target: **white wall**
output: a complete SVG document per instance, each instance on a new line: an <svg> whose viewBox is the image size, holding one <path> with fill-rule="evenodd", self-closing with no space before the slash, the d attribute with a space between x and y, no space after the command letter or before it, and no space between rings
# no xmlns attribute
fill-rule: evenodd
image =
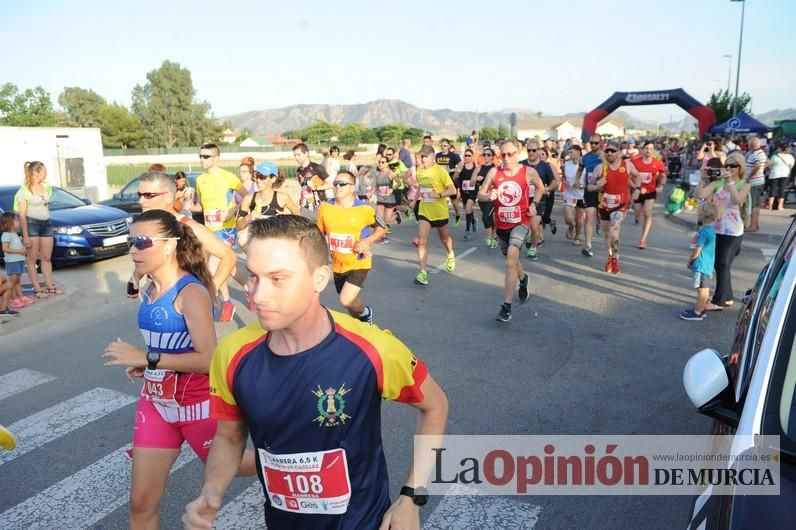
<svg viewBox="0 0 796 530"><path fill-rule="evenodd" d="M560 140L566 140L570 138L575 137L580 138L582 130L582 128L573 124L569 122L565 122L555 131L556 135L555 139Z"/></svg>
<svg viewBox="0 0 796 530"><path fill-rule="evenodd" d="M83 158L86 191L74 190L78 195L87 196L93 200L101 200L109 197L105 163L103 155L100 131L96 128L0 127L0 143L3 147L0 159L0 185L21 185L24 181L23 163L27 161L42 161L47 168L47 181L53 185L72 190L67 187L67 178L64 160L68 158Z"/></svg>
<svg viewBox="0 0 796 530"><path fill-rule="evenodd" d="M533 139L537 136L542 140L546 139L549 135L549 131L545 129L517 129L517 137L520 141L524 141L526 138Z"/></svg>
<svg viewBox="0 0 796 530"><path fill-rule="evenodd" d="M602 135L609 135L613 138L622 137L624 136L624 129L613 123L609 121L597 127L596 132Z"/></svg>

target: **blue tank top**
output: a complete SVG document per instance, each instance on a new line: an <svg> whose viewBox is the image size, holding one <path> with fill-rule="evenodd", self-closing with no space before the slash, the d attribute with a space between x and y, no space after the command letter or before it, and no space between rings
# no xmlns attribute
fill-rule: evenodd
<svg viewBox="0 0 796 530"><path fill-rule="evenodd" d="M195 350L193 345L184 316L174 308L174 301L184 287L189 284L196 283L204 287L200 280L191 274L185 274L166 292L152 303L146 302L151 286L139 308L138 317L138 325L149 350L164 353L183 353Z"/></svg>

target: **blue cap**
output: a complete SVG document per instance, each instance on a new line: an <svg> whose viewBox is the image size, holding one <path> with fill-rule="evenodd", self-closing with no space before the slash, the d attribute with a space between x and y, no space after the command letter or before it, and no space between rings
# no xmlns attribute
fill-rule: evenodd
<svg viewBox="0 0 796 530"><path fill-rule="evenodd" d="M263 175L274 175L274 176L278 175L278 168L273 162L265 161L256 166L255 169L258 172Z"/></svg>
<svg viewBox="0 0 796 530"><path fill-rule="evenodd" d="M635 144L635 140L633 138L629 138L628 140L627 138L627 143L630 144Z"/></svg>

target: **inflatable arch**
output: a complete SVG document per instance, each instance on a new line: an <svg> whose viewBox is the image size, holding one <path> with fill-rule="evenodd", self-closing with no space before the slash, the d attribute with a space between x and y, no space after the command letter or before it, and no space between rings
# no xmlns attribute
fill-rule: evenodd
<svg viewBox="0 0 796 530"><path fill-rule="evenodd" d="M582 138L585 142L595 131L599 122L618 108L624 106L654 105L661 104L676 104L691 115L698 121L699 133L700 138L704 136L715 123L715 116L712 109L702 104L681 89L638 92L616 92L596 108L584 116L582 131Z"/></svg>

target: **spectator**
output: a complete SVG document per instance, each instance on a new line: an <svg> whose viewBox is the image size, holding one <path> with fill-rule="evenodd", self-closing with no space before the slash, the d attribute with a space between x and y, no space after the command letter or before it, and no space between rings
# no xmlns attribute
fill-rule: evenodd
<svg viewBox="0 0 796 530"><path fill-rule="evenodd" d="M348 150L343 156L344 161L341 165L341 170L347 171L355 175L358 173L358 169L354 161L355 157L355 150Z"/></svg>
<svg viewBox="0 0 796 530"><path fill-rule="evenodd" d="M7 319L20 316L19 312L9 308L8 306L12 290L12 285L10 279L4 272L0 272L0 319Z"/></svg>
<svg viewBox="0 0 796 530"><path fill-rule="evenodd" d="M26 249L27 269L36 298L46 298L50 295L62 294L63 290L55 286L53 280L51 259L54 243L49 206L52 196L52 186L45 182L47 175L47 170L43 163L38 161L24 163L25 181L16 194L14 200L14 206L19 215L23 238L23 243ZM36 268L36 260L39 260L44 279L45 287L41 289Z"/></svg>
<svg viewBox="0 0 796 530"><path fill-rule="evenodd" d="M751 217L747 231L750 232L755 232L759 231L759 218L762 199L762 193L765 183L765 176L764 172L768 161L760 138L755 137L750 140L750 152L747 154L745 162L746 174L746 179L751 185L751 190L749 195L751 206Z"/></svg>
<svg viewBox="0 0 796 530"><path fill-rule="evenodd" d="M726 135L723 139L722 149L725 154L729 154L734 151L738 149L738 147L733 141L732 136Z"/></svg>
<svg viewBox="0 0 796 530"><path fill-rule="evenodd" d="M325 164L325 168L329 178L333 181L340 169L340 164L339 157L340 151L337 146L332 146L329 151L329 155L326 160ZM334 198L333 190L327 190L327 199Z"/></svg>
<svg viewBox="0 0 796 530"><path fill-rule="evenodd" d="M188 185L188 181L186 173L183 171L177 171L175 175L175 183L176 189L174 209L182 214L190 217L192 214L192 210L195 206L195 190Z"/></svg>
<svg viewBox="0 0 796 530"><path fill-rule="evenodd" d="M5 212L0 217L0 227L2 246L6 270L11 284L11 290L9 306L13 309L18 309L33 303L35 299L23 296L20 285L25 266L25 248L18 234L20 228L18 216L12 212Z"/></svg>
<svg viewBox="0 0 796 530"><path fill-rule="evenodd" d="M700 228L697 235L695 244L687 265L692 274L692 284L697 293L694 309L684 310L680 315L680 319L694 321L704 319L706 306L708 301L710 280L713 274L715 257L716 233L713 224L716 220L718 213L716 206L712 203L707 202L700 204L699 215Z"/></svg>
<svg viewBox="0 0 796 530"><path fill-rule="evenodd" d="M770 195L768 201L768 208L773 211L774 200L777 199L777 210L784 210L784 202L785 188L789 177L796 161L793 156L787 152L787 147L785 143L779 142L776 146L776 152L769 160L770 173L769 177Z"/></svg>
<svg viewBox="0 0 796 530"><path fill-rule="evenodd" d="M710 169L721 169L721 161L716 157L708 161L707 172L703 173L700 183L695 192L696 197L712 203L717 207L718 213L714 226L716 233L715 267L716 275L716 288L711 302L706 305L706 311L719 311L734 304L731 277L731 267L734 259L739 254L744 232L744 224L741 212L741 207L749 194L750 184L743 179L743 172L745 161L743 155L737 151L728 156L724 169L718 177L710 174Z"/></svg>

